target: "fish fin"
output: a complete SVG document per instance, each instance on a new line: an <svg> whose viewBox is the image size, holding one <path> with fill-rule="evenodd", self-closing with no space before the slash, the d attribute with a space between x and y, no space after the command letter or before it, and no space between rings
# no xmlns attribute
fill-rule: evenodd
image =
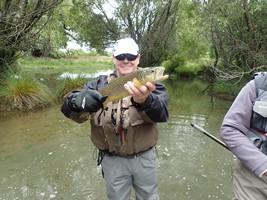
<svg viewBox="0 0 267 200"><path fill-rule="evenodd" d="M101 101L103 106L102 105L102 110L106 110L105 109L109 101L109 96L106 96L102 97Z"/></svg>
<svg viewBox="0 0 267 200"><path fill-rule="evenodd" d="M100 101L103 103L104 102L108 99L108 96L103 96Z"/></svg>
<svg viewBox="0 0 267 200"><path fill-rule="evenodd" d="M138 79L134 78L133 81L134 85L140 87L142 86L142 84Z"/></svg>
<svg viewBox="0 0 267 200"><path fill-rule="evenodd" d="M103 105L102 110L106 110L105 109L107 105L108 104L104 102Z"/></svg>

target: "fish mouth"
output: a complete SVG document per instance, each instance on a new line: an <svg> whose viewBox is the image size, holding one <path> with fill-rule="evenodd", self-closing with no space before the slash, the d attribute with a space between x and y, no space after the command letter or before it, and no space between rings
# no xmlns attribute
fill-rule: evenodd
<svg viewBox="0 0 267 200"><path fill-rule="evenodd" d="M168 75L164 75L165 67L158 67L156 74L156 78L161 80L165 80L170 76Z"/></svg>
<svg viewBox="0 0 267 200"><path fill-rule="evenodd" d="M163 76L165 69L165 67L158 67L158 69L156 75L159 76Z"/></svg>

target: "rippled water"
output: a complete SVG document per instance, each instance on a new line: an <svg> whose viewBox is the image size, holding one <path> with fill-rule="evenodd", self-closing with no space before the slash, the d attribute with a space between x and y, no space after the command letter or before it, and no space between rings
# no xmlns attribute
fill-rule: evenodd
<svg viewBox="0 0 267 200"><path fill-rule="evenodd" d="M2 115L0 121L0 200L27 199L74 199L99 200L106 199L104 180L102 179L100 167L96 167L95 149L89 138L89 123L77 124L66 118L60 113L60 105L53 107L36 112ZM166 83L170 100L169 112L170 116L169 122L159 124L160 136L157 147L158 169L158 187L161 199L166 200L195 200L218 199L223 200L232 199L232 154L206 136L191 127L190 123L194 123L204 128L215 136L219 138L219 129L223 117L232 102L212 98L199 92L205 88L205 83L178 81Z"/></svg>

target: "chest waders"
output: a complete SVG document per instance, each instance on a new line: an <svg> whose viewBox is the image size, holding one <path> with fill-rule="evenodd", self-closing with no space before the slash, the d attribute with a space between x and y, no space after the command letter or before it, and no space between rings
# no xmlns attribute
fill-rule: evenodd
<svg viewBox="0 0 267 200"><path fill-rule="evenodd" d="M249 131L247 135L249 139L253 142L254 145L258 148L266 155L267 155L267 72L260 72L255 74L253 78L254 78L256 87L256 92L257 96L254 102L253 103L253 112L251 118L250 130Z"/></svg>

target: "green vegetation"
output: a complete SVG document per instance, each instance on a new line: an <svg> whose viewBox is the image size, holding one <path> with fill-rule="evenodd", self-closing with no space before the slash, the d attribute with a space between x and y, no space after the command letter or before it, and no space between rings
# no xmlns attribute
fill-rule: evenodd
<svg viewBox="0 0 267 200"><path fill-rule="evenodd" d="M11 75L7 78L7 84L3 86L2 87L0 91L1 91L1 95L4 102L6 108L14 108L23 110L26 109L33 109L39 107L45 107L47 106L54 101L54 98L50 89L39 81L33 77L28 74L13 75L9 74Z"/></svg>
<svg viewBox="0 0 267 200"><path fill-rule="evenodd" d="M247 81L246 79L242 79L242 80L237 83L236 83L232 81L227 82L223 81L217 81L213 88L212 89L214 94L219 97L225 99L233 100L239 92L242 87L247 83Z"/></svg>
<svg viewBox="0 0 267 200"><path fill-rule="evenodd" d="M88 81L88 80L89 79L82 75L79 75L75 78L67 77L63 79L60 80L55 88L56 88L55 94L58 99L63 99L64 97L69 91L74 90L81 89L83 87L84 83Z"/></svg>
<svg viewBox="0 0 267 200"><path fill-rule="evenodd" d="M84 83L92 78L88 75L96 73L100 71L107 71L113 69L113 64L111 58L107 56L84 54L68 56L59 59L45 58L36 58L29 56L19 59L19 73L9 73L5 79L1 80L0 97L2 103L0 105L0 110L8 110L17 109L21 110L41 108L46 107L54 103L61 102L68 93L69 91L83 88ZM189 62L184 61L177 56L176 62L169 61L163 62L162 65L166 67L166 73L173 74L170 70L174 70L175 74L170 77L176 82L177 78L196 78L198 73L205 69L206 63L200 61L198 62ZM217 81L215 85L211 88L213 93L223 98L231 97L236 95L245 82L246 81L240 82L237 86L233 81L229 82ZM66 76L61 76L64 72ZM206 59L205 62L209 62ZM178 65L174 65L175 62Z"/></svg>
<svg viewBox="0 0 267 200"><path fill-rule="evenodd" d="M88 55L84 54L86 55L73 55L63 58L56 59L48 58L40 57L42 58L37 58L29 56L21 58L18 61L19 65L23 71L28 71L31 73L54 74L58 73L58 74L63 72L78 73L94 73L98 71L103 71L112 67L112 62L111 57L105 56Z"/></svg>
<svg viewBox="0 0 267 200"><path fill-rule="evenodd" d="M13 102L19 109L46 106L43 102L47 94L52 93L50 99L61 100L68 90L80 88L87 78L85 75L114 68L112 62L106 51L113 47L115 40L128 36L132 37L139 45L142 58L140 62L140 67L162 65L166 67L166 72L173 77L193 78L200 77L209 82L208 89L217 94L235 95L243 84L248 81L254 72L266 70L267 32L265 19L266 15L267 1L240 1L236 0L206 1L197 0L193 1L182 0L178 1L114 1L111 8L105 6L110 4L108 0L87 1L83 0L43 0L38 6L34 0L29 0L26 6L23 0L13 4L8 0L3 0L0 6L1 13L0 22L0 94L1 102ZM65 53L58 50L67 47L67 42L71 39L82 45L90 46L90 53L85 53L81 51L69 51ZM78 75L74 79L70 77L58 78L64 72ZM33 99L31 103L25 100L26 96ZM35 57L22 57L29 54ZM36 98L37 94L43 98Z"/></svg>
<svg viewBox="0 0 267 200"><path fill-rule="evenodd" d="M62 101L63 98L69 91L82 88L84 83L89 80L88 76L101 71L105 71L113 69L113 65L110 57L104 56L88 56L84 55L82 56L68 57L60 59L26 57L19 59L19 73L10 73L1 81L0 96L1 101L0 110L9 110L16 109L23 110L30 109L30 110L49 106L49 105L58 101ZM59 77L64 73L68 73L63 77ZM73 77L70 75L76 75Z"/></svg>
<svg viewBox="0 0 267 200"><path fill-rule="evenodd" d="M202 64L200 61L196 60L194 62L192 61L186 61L182 58L181 58L177 55L170 60L167 60L162 63L162 66L166 67L166 73L174 75L180 77L189 77L193 78L197 76L198 72L199 72L204 69L202 69Z"/></svg>

